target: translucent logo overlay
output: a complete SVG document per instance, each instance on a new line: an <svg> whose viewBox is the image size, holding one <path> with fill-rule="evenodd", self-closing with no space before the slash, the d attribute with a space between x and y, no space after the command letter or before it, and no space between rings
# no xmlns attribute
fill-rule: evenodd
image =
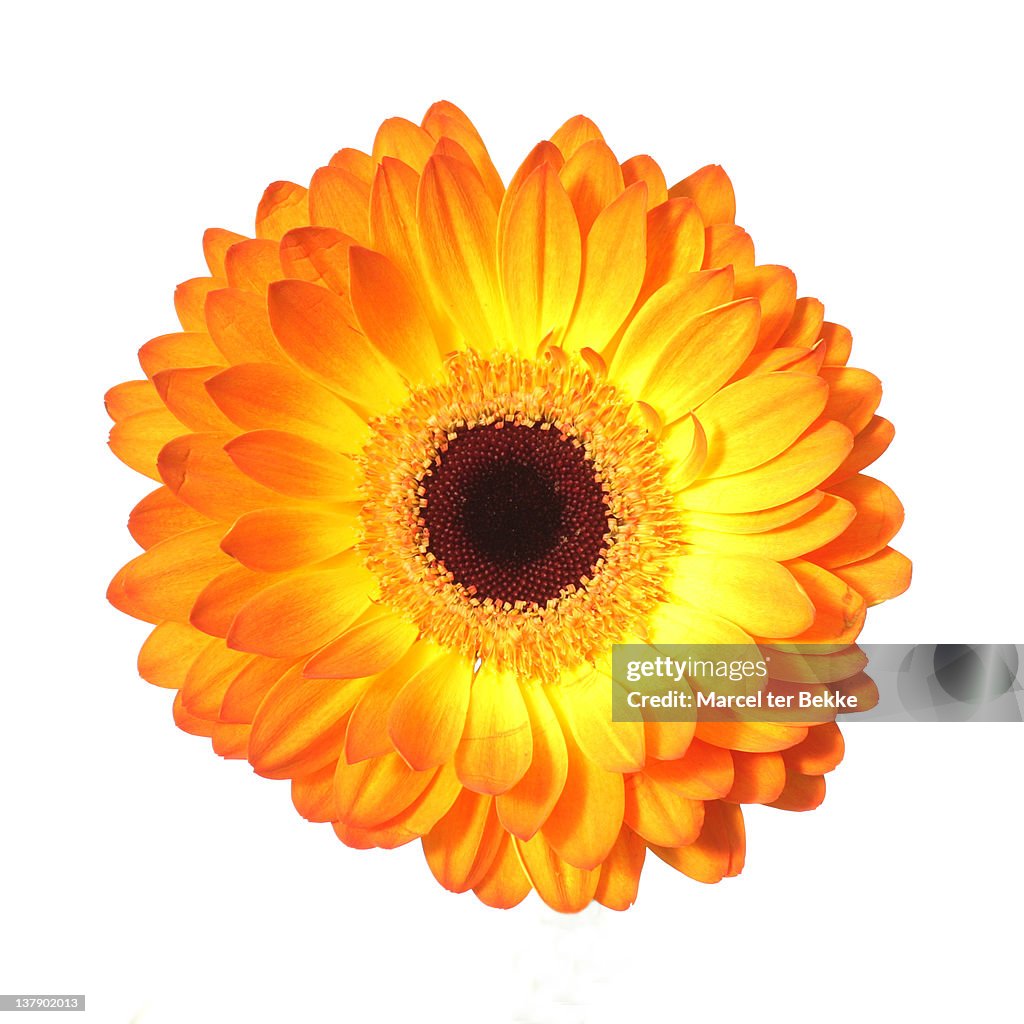
<svg viewBox="0 0 1024 1024"><path fill-rule="evenodd" d="M612 718L616 721L664 721L816 723L842 718L846 721L1024 722L1024 691L1020 680L1021 648L1016 645L815 645L625 644L612 647Z"/></svg>

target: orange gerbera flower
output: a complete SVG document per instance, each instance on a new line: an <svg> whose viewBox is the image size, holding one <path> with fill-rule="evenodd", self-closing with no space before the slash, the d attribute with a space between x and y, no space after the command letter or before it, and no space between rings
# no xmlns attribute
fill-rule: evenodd
<svg viewBox="0 0 1024 1024"><path fill-rule="evenodd" d="M130 513L129 530L145 551L117 573L108 594L117 608L155 625L138 658L143 678L176 691L175 721L268 778L289 779L298 812L332 827L347 846L391 848L419 839L439 883L501 908L515 905L533 888L556 910L632 904L647 849L689 876L709 883L739 872L744 859L743 802L796 810L816 807L843 747L836 725L611 722L609 654L613 642L852 642L869 606L905 590L910 563L887 545L902 523L902 507L887 485L861 473L891 442L892 424L875 414L882 388L871 372L847 367L851 339L781 266L756 265L750 236L734 224L733 188L721 167L705 167L671 187L648 155L619 162L592 121L576 116L530 152L506 189L472 123L451 103L436 103L419 126L397 117L382 124L370 154L344 148L304 186L275 182L257 207L255 238L211 228L203 238L210 275L184 282L174 296L183 331L154 338L139 351L145 379L120 384L107 395L115 454L159 485Z"/></svg>

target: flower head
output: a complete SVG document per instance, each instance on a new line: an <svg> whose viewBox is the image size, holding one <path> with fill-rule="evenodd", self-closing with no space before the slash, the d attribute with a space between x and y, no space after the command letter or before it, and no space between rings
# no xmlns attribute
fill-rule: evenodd
<svg viewBox="0 0 1024 1024"><path fill-rule="evenodd" d="M893 427L876 413L882 389L872 373L848 367L850 332L827 321L817 299L797 298L795 276L785 267L755 264L752 240L734 221L733 188L721 167L707 166L671 187L649 156L619 161L590 120L577 116L532 150L505 188L475 128L456 106L436 103L419 126L397 117L383 122L369 154L344 148L304 186L278 181L263 194L253 238L213 228L203 238L210 274L183 283L174 295L182 331L154 338L139 351L145 378L116 386L107 395L115 454L158 485L132 512L128 526L144 552L118 572L108 593L115 606L155 626L139 654L141 675L175 691L175 721L268 778L290 779L296 808L355 848L392 847L420 839L437 881L499 907L516 905L532 888L556 910L632 904L647 850L694 878L711 882L739 872L744 858L743 803L809 810L824 798L824 776L843 755L836 723L612 722L609 654L613 643L852 643L870 606L906 589L910 563L887 544L902 523L902 507L888 486L862 472L891 442Z"/></svg>

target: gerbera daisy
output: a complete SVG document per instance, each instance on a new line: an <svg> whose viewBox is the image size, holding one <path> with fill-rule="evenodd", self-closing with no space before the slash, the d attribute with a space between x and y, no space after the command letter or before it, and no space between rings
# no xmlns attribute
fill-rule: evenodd
<svg viewBox="0 0 1024 1024"><path fill-rule="evenodd" d="M740 872L744 856L743 803L813 809L843 751L836 723L612 722L610 653L613 643L852 643L869 606L905 590L910 563L887 544L902 523L901 503L883 482L861 473L891 442L893 426L875 413L882 387L869 371L847 367L851 332L825 320L821 302L797 296L795 276L783 266L756 265L751 238L735 224L733 188L720 166L706 166L671 187L649 155L619 161L590 119L574 117L533 149L505 187L471 121L449 102L432 106L419 126L398 117L383 122L369 153L343 148L303 186L276 181L259 201L253 238L214 228L203 236L209 275L184 282L174 295L182 330L149 340L139 352L144 376L109 391L113 452L158 486L132 510L128 528L145 551L116 574L108 595L117 608L155 625L138 658L143 678L176 691L175 721L270 779L289 779L296 809L355 848L391 848L420 839L431 871L445 888L510 908L534 889L554 909L631 905L647 850L691 877L709 883Z"/></svg>

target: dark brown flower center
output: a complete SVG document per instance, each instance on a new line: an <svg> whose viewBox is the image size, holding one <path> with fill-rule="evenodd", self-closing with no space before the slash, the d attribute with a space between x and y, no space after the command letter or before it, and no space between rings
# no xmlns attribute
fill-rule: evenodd
<svg viewBox="0 0 1024 1024"><path fill-rule="evenodd" d="M422 514L428 550L458 583L482 600L543 605L591 576L609 542L610 514L602 485L583 445L549 425L500 422L458 430L423 478Z"/></svg>

